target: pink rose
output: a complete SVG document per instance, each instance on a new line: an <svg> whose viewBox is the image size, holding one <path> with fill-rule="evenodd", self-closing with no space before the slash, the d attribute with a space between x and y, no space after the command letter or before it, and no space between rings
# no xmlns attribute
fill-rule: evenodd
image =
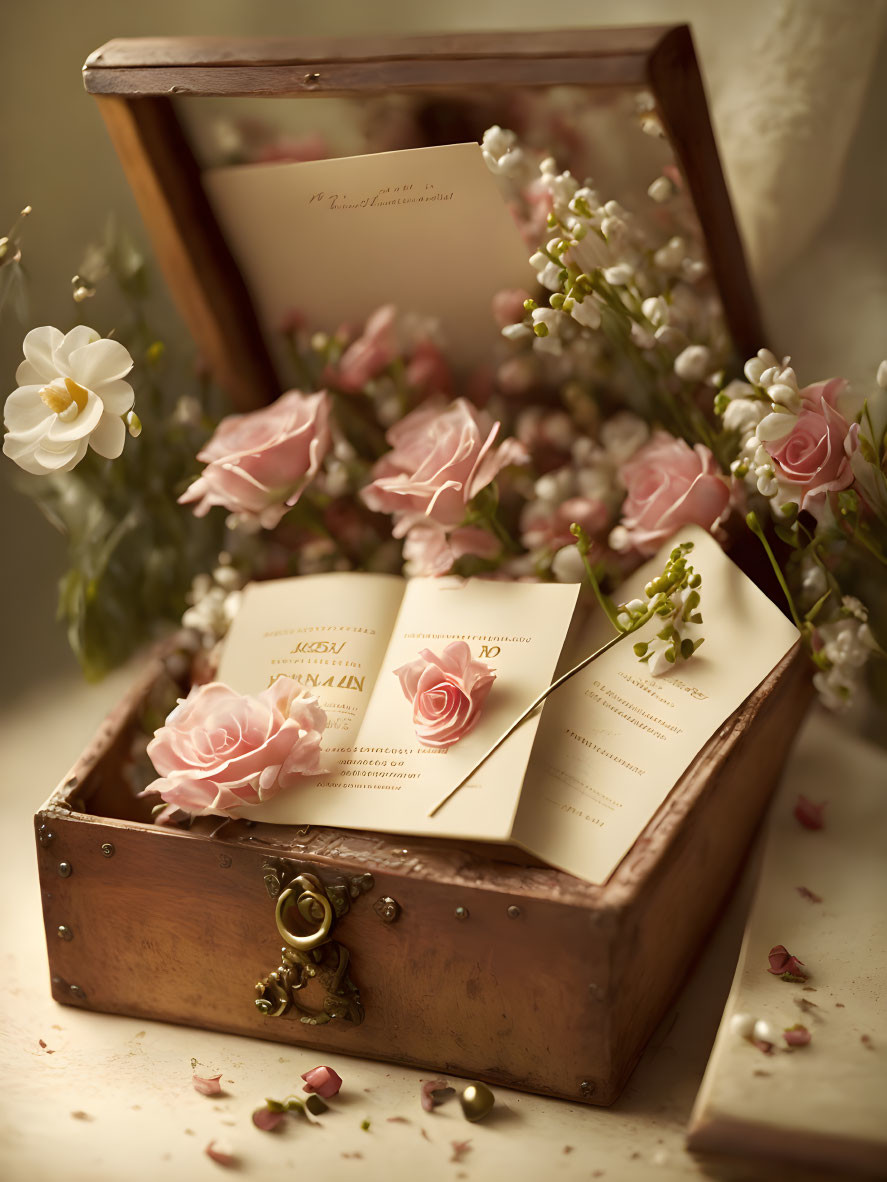
<svg viewBox="0 0 887 1182"><path fill-rule="evenodd" d="M393 450L382 457L373 470L374 480L361 494L368 507L376 511L398 515L393 535L401 537L414 525L427 518L448 528L459 526L464 518L468 503L509 464L527 462L527 452L516 439L507 439L498 448L494 446L501 424L473 406L462 397L444 409L437 405L425 405L409 414L389 430L386 437Z"/></svg>
<svg viewBox="0 0 887 1182"><path fill-rule="evenodd" d="M836 378L806 387L801 393L802 407L790 433L764 445L774 461L777 477L797 487L800 497L798 502L801 509L811 509L829 493L847 488L853 481L850 459L857 446L858 425L850 424L836 408L836 400L848 388L845 379Z"/></svg>
<svg viewBox="0 0 887 1182"><path fill-rule="evenodd" d="M397 313L394 305L386 305L379 308L367 321L362 335L347 348L335 369L335 382L342 389L350 393L358 393L375 377L391 364L398 352L398 346L396 329Z"/></svg>
<svg viewBox="0 0 887 1182"><path fill-rule="evenodd" d="M305 487L316 474L330 446L329 401L325 391L309 395L290 390L269 406L253 412L225 417L197 457L208 466L179 499L181 504L196 502L195 516L204 516L212 506L220 505L232 512L252 519L266 529L274 528L290 506L296 503Z"/></svg>
<svg viewBox="0 0 887 1182"><path fill-rule="evenodd" d="M477 722L496 676L495 671L484 663L472 659L469 645L463 641L456 641L447 645L440 657L425 648L415 660L395 670L406 698L412 703L414 724L420 743L433 748L448 748L471 731Z"/></svg>
<svg viewBox="0 0 887 1182"><path fill-rule="evenodd" d="M659 431L620 468L620 478L628 492L622 508L622 520L611 536L610 543L617 550L633 550L643 556L650 556L683 525L695 523L713 533L727 514L731 497L730 490L710 450L700 443L692 448L683 440Z"/></svg>
<svg viewBox="0 0 887 1182"><path fill-rule="evenodd" d="M423 523L412 527L406 535L404 545L404 557L410 577L435 577L447 574L458 559L468 556L490 559L494 558L500 553L501 543L486 530L476 527L462 527L449 532L443 527L433 523Z"/></svg>
<svg viewBox="0 0 887 1182"><path fill-rule="evenodd" d="M418 343L406 367L406 382L422 398L436 394L450 395L452 387L452 377L450 369L442 352L432 341L425 339Z"/></svg>
<svg viewBox="0 0 887 1182"><path fill-rule="evenodd" d="M260 803L295 785L301 776L318 774L321 738L327 719L316 698L290 677L279 677L257 696L240 695L218 681L192 688L148 744L147 752L159 776L144 792L158 792L163 800L195 815L228 815L232 808Z"/></svg>

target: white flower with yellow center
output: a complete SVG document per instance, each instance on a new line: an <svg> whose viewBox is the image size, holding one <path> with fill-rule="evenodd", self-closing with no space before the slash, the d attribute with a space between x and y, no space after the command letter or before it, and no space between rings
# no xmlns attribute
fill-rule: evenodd
<svg viewBox="0 0 887 1182"><path fill-rule="evenodd" d="M124 419L134 403L133 389L124 379L134 364L129 352L117 341L102 338L94 330L80 325L66 334L48 325L29 331L22 346L25 358L15 373L19 386L6 400L4 415L6 430L2 452L27 472L38 475L71 470L81 461L89 445L104 458L113 459L121 455L127 430Z"/></svg>

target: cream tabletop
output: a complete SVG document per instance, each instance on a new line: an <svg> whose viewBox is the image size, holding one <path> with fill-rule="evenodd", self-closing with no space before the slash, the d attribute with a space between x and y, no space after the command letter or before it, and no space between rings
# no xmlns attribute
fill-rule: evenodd
<svg viewBox="0 0 887 1182"><path fill-rule="evenodd" d="M420 1083L430 1074L327 1054L321 1058L343 1076L343 1090L313 1127L293 1116L275 1133L258 1131L250 1114L269 1097L301 1092L300 1074L319 1062L315 1052L202 1031L103 1015L57 1005L50 997L31 818L133 674L129 669L92 688L60 681L30 696L0 717L0 789L4 816L0 839L4 931L0 1175L10 1182L219 1178L225 1175L264 1179L292 1175L334 1182L340 1179L554 1179L759 1179L784 1177L786 1168L692 1156L685 1148L686 1127L728 995L756 876L755 854L682 991L667 1013L617 1105L598 1109L497 1089L495 1111L481 1124L466 1123L456 1099L428 1114L420 1108ZM776 811L802 791L818 800L835 793L835 777L860 772L887 781L887 761L818 714L806 724L777 798ZM222 1073L223 1095L207 1098L192 1086L192 1058L203 1075ZM237 1161L228 1171L205 1155L211 1141L230 1143ZM847 873L853 873L852 847L847 852ZM887 1045L872 1052L887 1062Z"/></svg>

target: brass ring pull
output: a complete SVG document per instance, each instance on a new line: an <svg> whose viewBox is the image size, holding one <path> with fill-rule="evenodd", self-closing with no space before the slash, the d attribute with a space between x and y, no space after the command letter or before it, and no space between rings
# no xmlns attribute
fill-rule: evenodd
<svg viewBox="0 0 887 1182"><path fill-rule="evenodd" d="M294 882L301 892L296 896L292 885L281 892L276 905L275 918L279 933L289 946L300 951L309 951L319 946L327 941L331 929L333 917L331 904L325 895L313 889L303 877L299 876ZM284 921L284 913L291 901L294 901L302 917L316 923L311 913L318 906L323 914L317 930L306 935L298 935L290 931Z"/></svg>

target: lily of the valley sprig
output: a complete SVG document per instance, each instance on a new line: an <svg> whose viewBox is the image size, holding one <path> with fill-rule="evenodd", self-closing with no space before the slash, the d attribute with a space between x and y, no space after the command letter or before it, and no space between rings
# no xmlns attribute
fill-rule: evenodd
<svg viewBox="0 0 887 1182"><path fill-rule="evenodd" d="M701 577L687 561L693 542L681 542L672 549L660 574L646 584L643 598L617 604L603 593L589 558L592 543L580 524L573 523L571 530L598 602L615 630L613 637L557 679L539 695L523 713L516 718L451 790L429 810L428 817L433 816L460 791L503 743L542 706L550 695L625 638L637 632L655 618L663 625L653 642L638 642L633 648L640 661L649 662L653 675L667 671L678 661L689 659L703 641L702 637L691 637L685 634L687 627L702 624L702 618L699 612Z"/></svg>

